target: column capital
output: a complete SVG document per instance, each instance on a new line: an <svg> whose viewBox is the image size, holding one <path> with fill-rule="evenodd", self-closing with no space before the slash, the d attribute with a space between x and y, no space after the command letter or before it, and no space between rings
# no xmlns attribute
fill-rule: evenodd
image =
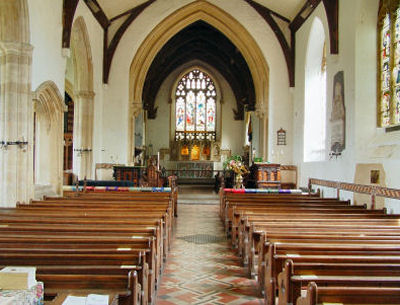
<svg viewBox="0 0 400 305"><path fill-rule="evenodd" d="M135 118L140 114L143 108L142 107L142 103L132 103L131 105L132 113Z"/></svg>
<svg viewBox="0 0 400 305"><path fill-rule="evenodd" d="M74 93L74 97L77 98L89 99L93 99L95 95L95 92L91 91L77 91L75 92Z"/></svg>
<svg viewBox="0 0 400 305"><path fill-rule="evenodd" d="M18 42L12 42L0 41L0 50L4 50L2 51L7 55L11 54L18 55L22 54L27 55L32 55L33 47L31 44Z"/></svg>
<svg viewBox="0 0 400 305"><path fill-rule="evenodd" d="M266 113L266 111L264 107L257 107L255 111L255 114L258 118L263 119L265 117Z"/></svg>

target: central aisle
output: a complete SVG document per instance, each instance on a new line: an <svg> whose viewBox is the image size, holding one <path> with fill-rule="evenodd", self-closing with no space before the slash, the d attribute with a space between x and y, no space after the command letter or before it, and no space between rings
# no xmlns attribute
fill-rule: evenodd
<svg viewBox="0 0 400 305"><path fill-rule="evenodd" d="M176 232L172 246L161 281L156 305L189 304L204 304L259 305L263 304L263 300L257 297L255 282L247 277L239 259L232 250L225 236L222 224L219 218L217 205L191 205L181 204L178 208L179 217L177 219Z"/></svg>

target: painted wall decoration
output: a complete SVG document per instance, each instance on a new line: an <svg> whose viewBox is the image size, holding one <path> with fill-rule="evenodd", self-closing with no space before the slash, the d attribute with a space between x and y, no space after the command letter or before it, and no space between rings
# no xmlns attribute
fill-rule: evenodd
<svg viewBox="0 0 400 305"><path fill-rule="evenodd" d="M333 88L333 94L332 107L330 119L330 128L331 132L330 147L331 151L336 153L341 152L345 149L345 112L344 89L344 72L339 70L334 77Z"/></svg>

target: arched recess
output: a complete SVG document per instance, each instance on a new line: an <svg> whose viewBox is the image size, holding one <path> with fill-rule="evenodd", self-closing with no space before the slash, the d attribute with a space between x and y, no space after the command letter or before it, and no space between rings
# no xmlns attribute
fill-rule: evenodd
<svg viewBox="0 0 400 305"><path fill-rule="evenodd" d="M326 156L326 94L327 96L326 87L326 34L321 20L316 16L312 23L308 41L305 64L305 87L304 110L304 162L320 161L324 161Z"/></svg>
<svg viewBox="0 0 400 305"><path fill-rule="evenodd" d="M74 71L74 81L73 85L74 107L73 148L74 146L73 167L73 172L79 179L83 179L84 177L91 178L93 171L92 160L93 126L94 106L93 77L93 67L91 49L87 28L83 17L79 16L74 22L72 29L71 42L71 53Z"/></svg>
<svg viewBox="0 0 400 305"><path fill-rule="evenodd" d="M65 109L64 101L55 83L51 81L46 81L37 88L34 95L36 120L35 137L35 184L50 186L53 191L58 195L62 195L63 175L63 117Z"/></svg>
<svg viewBox="0 0 400 305"><path fill-rule="evenodd" d="M217 29L225 35L238 49L242 54L248 65L254 82L255 90L256 110L263 118L268 119L269 77L269 68L267 62L254 38L250 34L237 20L227 13L216 6L206 1L200 0L187 5L176 11L159 23L146 38L139 48L130 66L129 85L129 97L131 108L129 116L130 125L128 135L128 143L132 143L133 126L131 116L138 112L138 109L142 109L142 96L143 88L147 73L154 58L168 40L184 28L197 21L201 20L209 24ZM132 155L132 150L135 145L129 144L128 156ZM264 136L267 137L268 133L267 131ZM267 138L264 142L268 143Z"/></svg>

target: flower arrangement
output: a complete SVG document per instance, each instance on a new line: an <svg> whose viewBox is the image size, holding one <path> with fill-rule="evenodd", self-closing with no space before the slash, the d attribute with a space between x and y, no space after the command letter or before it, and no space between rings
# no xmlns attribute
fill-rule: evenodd
<svg viewBox="0 0 400 305"><path fill-rule="evenodd" d="M234 173L241 176L248 173L249 172L248 170L243 163L240 155L233 155L226 160L223 165L225 169L234 171Z"/></svg>

